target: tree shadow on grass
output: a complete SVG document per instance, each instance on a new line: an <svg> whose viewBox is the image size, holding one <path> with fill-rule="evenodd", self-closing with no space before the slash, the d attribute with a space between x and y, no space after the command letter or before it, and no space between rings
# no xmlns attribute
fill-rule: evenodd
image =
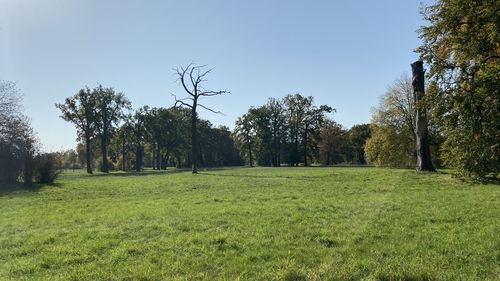
<svg viewBox="0 0 500 281"><path fill-rule="evenodd" d="M15 196L34 193L38 193L40 191L44 188L62 188L63 184L59 183L41 184L35 184L31 187L25 187L22 183L19 183L15 184L0 184L0 197L9 196L15 195Z"/></svg>
<svg viewBox="0 0 500 281"><path fill-rule="evenodd" d="M114 176L118 177L141 176L159 176L171 174L186 173L190 173L192 168L169 168L166 170L153 170L149 169L138 172L136 171L125 171L127 172L120 171L108 173L102 173L98 172L94 174L74 175L76 177L82 176L85 177L105 177L109 176L113 177ZM241 169L250 168L245 166L235 166L233 167L202 167L198 169L198 174L207 174L207 172L212 171L234 170Z"/></svg>
<svg viewBox="0 0 500 281"><path fill-rule="evenodd" d="M170 169L164 170L157 171L159 170L146 170L138 172L137 171L117 172L106 173L102 173L88 174L82 176L84 177L124 177L147 176L161 176L169 174L175 174L180 173L191 172L191 169L185 168L174 168Z"/></svg>

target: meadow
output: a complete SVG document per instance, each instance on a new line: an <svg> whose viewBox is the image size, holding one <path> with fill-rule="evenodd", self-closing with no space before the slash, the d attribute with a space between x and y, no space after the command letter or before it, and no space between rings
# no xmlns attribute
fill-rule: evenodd
<svg viewBox="0 0 500 281"><path fill-rule="evenodd" d="M55 183L33 191L5 190L0 195L0 280L500 280L500 186L496 184L478 184L459 180L445 172L420 174L412 170L350 167L300 168L240 168L204 170L195 176L188 171L174 169L160 172L98 174L90 176L77 171L65 171Z"/></svg>

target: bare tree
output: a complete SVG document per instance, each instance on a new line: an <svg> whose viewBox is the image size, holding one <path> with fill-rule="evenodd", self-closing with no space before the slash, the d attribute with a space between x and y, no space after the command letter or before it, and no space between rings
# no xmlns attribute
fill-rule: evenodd
<svg viewBox="0 0 500 281"><path fill-rule="evenodd" d="M206 76L214 69L212 68L204 71L205 65L197 66L192 63L184 67L174 69L178 78L178 80L188 95L186 98L179 99L174 95L176 107L188 107L191 111L191 153L192 173L197 173L197 158L198 151L197 126L197 108L200 107L216 114L221 114L221 111L216 111L198 102L201 97L210 97L231 93L225 90L214 91L205 89L202 84L207 81Z"/></svg>
<svg viewBox="0 0 500 281"><path fill-rule="evenodd" d="M415 117L415 131L416 141L417 163L417 171L435 171L432 163L430 151L430 142L428 130L428 121L425 108L421 101L424 97L424 78L423 61L417 61L411 64L413 77L412 84L414 92L414 101L416 110Z"/></svg>

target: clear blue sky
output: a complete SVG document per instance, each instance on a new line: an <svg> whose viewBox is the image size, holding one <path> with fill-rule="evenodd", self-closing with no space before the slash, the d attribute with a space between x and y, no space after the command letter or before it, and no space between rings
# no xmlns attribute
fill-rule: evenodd
<svg viewBox="0 0 500 281"><path fill-rule="evenodd" d="M378 98L395 78L410 70L410 63L419 58L412 50L420 44L415 29L424 24L419 13L420 1L400 0L326 1L216 0L141 1L107 0L0 0L0 79L15 81L25 96L25 108L45 149L75 148L76 131L73 125L61 120L54 104L75 93L85 85L92 87L99 83L124 92L132 102L134 109L144 105L159 106L171 106L173 102L170 92L182 96L182 88L176 83L172 68L189 63L207 64L215 68L206 87L216 89L223 88L231 91L232 95L206 99L205 104L226 113L222 117L205 111L200 115L216 125L225 124L232 128L235 120L251 106L264 104L269 97L281 97L294 92L314 96L318 104L328 104L338 110L332 117L346 127L370 121L370 108L377 104Z"/></svg>

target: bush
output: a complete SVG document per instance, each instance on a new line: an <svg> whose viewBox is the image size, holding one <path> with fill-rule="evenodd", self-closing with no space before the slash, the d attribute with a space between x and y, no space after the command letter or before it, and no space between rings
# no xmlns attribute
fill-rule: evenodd
<svg viewBox="0 0 500 281"><path fill-rule="evenodd" d="M102 171L103 167L103 159L104 158L100 157L99 158L95 160L94 165L95 167L99 167L99 170ZM116 168L114 162L109 159L107 159L108 167L109 171L114 171Z"/></svg>
<svg viewBox="0 0 500 281"><path fill-rule="evenodd" d="M35 157L35 178L37 183L46 184L54 182L58 175L59 175L60 171L57 167L57 162L54 154L50 153L43 153L45 154L40 154Z"/></svg>

